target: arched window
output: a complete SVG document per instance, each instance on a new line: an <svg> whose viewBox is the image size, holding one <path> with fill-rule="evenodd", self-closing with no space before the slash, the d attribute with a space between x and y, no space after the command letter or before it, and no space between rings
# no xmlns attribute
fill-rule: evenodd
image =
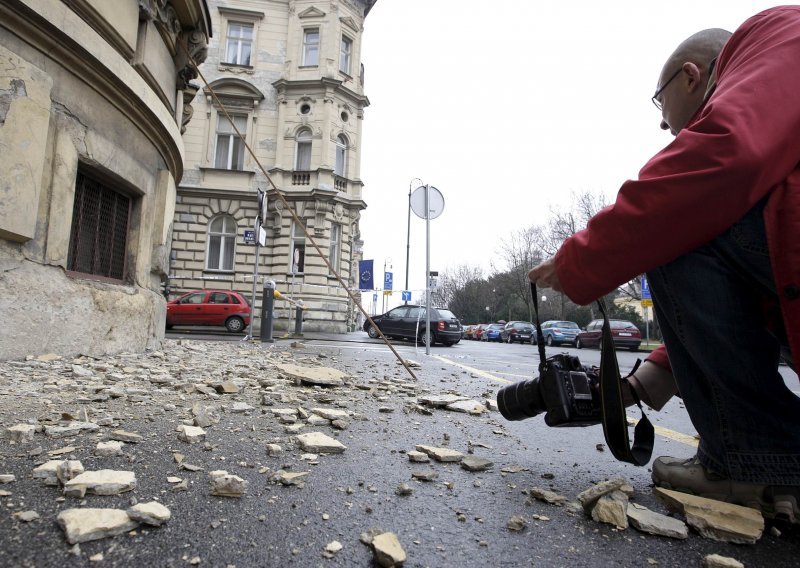
<svg viewBox="0 0 800 568"><path fill-rule="evenodd" d="M336 140L336 148L335 165L334 174L346 178L347 148L348 143L346 137L341 133Z"/></svg>
<svg viewBox="0 0 800 568"><path fill-rule="evenodd" d="M295 170L302 171L309 171L311 167L312 133L309 129L304 128L297 133L296 140L296 151Z"/></svg>
<svg viewBox="0 0 800 568"><path fill-rule="evenodd" d="M212 219L209 225L208 232L207 255L207 270L233 271L234 267L234 261L235 243L237 230L235 218L225 215L221 215Z"/></svg>

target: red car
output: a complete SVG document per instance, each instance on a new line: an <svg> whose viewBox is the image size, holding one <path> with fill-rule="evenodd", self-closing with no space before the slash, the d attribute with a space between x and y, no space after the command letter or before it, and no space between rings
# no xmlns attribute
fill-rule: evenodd
<svg viewBox="0 0 800 568"><path fill-rule="evenodd" d="M610 324L611 334L615 347L626 347L633 351L638 351L641 341L641 334L636 325L628 321L611 319ZM590 322L583 331L577 334L575 341L576 346L579 350L584 347L600 347L603 323L603 319L598 319Z"/></svg>
<svg viewBox="0 0 800 568"><path fill-rule="evenodd" d="M182 295L167 303L166 328L170 329L175 325L196 325L225 326L228 331L234 333L243 331L250 322L250 305L246 298L240 293L227 290L197 290Z"/></svg>
<svg viewBox="0 0 800 568"><path fill-rule="evenodd" d="M473 332L471 338L475 340L481 340L481 337L484 331L490 324L479 324L473 328Z"/></svg>

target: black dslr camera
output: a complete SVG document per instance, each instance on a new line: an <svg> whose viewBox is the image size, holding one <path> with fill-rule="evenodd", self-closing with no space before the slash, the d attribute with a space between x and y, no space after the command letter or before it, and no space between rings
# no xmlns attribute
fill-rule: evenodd
<svg viewBox="0 0 800 568"><path fill-rule="evenodd" d="M547 358L546 363L538 378L519 382L502 388L498 391L497 398L498 408L505 419L514 421L521 420L546 412L544 420L548 426L586 426L601 423L602 411L599 392L599 376L598 369L584 366L577 357L566 354L559 354Z"/></svg>

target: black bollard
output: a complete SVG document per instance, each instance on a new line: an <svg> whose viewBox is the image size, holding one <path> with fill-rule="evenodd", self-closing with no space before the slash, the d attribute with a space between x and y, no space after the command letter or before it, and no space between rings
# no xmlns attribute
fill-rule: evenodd
<svg viewBox="0 0 800 568"><path fill-rule="evenodd" d="M303 305L302 301L298 301L296 305L295 320L295 324L294 337L302 337L303 335L302 331L303 313Z"/></svg>
<svg viewBox="0 0 800 568"><path fill-rule="evenodd" d="M262 343L274 343L273 334L273 319L274 303L275 283L270 280L265 280L263 287L261 315L260 339Z"/></svg>

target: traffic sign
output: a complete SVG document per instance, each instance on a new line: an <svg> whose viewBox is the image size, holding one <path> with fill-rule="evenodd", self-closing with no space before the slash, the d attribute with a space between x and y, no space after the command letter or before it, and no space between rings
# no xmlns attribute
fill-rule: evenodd
<svg viewBox="0 0 800 568"><path fill-rule="evenodd" d="M255 231L251 229L246 229L248 230L244 230L244 242L247 244L251 244L255 243Z"/></svg>
<svg viewBox="0 0 800 568"><path fill-rule="evenodd" d="M647 279L646 275L642 275L641 280L641 289L642 293L641 296L643 300L648 299L653 299L650 292L649 283Z"/></svg>
<svg viewBox="0 0 800 568"><path fill-rule="evenodd" d="M652 299L642 299L641 302L642 307L653 307L653 303Z"/></svg>
<svg viewBox="0 0 800 568"><path fill-rule="evenodd" d="M407 301L411 301L411 292L409 291L402 291L402 301L406 302Z"/></svg>
<svg viewBox="0 0 800 568"><path fill-rule="evenodd" d="M384 290L383 295L386 296L391 296L393 292L390 290Z"/></svg>
<svg viewBox="0 0 800 568"><path fill-rule="evenodd" d="M393 273L391 272L385 272L384 277L384 289L390 291L392 290L393 282Z"/></svg>

